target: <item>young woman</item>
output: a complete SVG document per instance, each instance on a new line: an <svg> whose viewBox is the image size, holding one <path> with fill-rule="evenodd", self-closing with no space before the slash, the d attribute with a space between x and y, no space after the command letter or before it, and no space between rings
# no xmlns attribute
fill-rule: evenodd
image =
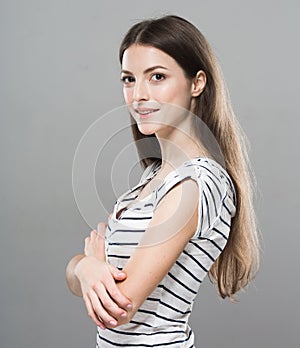
<svg viewBox="0 0 300 348"><path fill-rule="evenodd" d="M84 254L75 256L67 265L67 280L71 291L84 299L89 315L98 327L97 342L98 347L194 347L194 335L188 323L193 301L206 274L217 283L218 292L221 297L233 299L233 295L248 284L258 268L258 242L248 161L243 134L233 113L217 61L207 41L195 26L183 18L172 15L137 23L128 31L120 47L121 76L125 101L130 113L133 134L144 171L139 183L118 199L108 220L108 224L102 223L86 238ZM218 146L213 146L213 137Z"/></svg>

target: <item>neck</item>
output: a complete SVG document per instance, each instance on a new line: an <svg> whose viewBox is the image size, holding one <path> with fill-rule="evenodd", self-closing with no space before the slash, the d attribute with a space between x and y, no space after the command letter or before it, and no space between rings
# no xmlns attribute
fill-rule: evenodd
<svg viewBox="0 0 300 348"><path fill-rule="evenodd" d="M176 168L184 162L195 157L208 157L208 154L204 147L196 136L192 134L191 130L179 130L178 128L168 127L169 128L164 128L163 132L157 133L156 132L156 136L160 145L161 152L162 158L161 172L167 172L172 169Z"/></svg>

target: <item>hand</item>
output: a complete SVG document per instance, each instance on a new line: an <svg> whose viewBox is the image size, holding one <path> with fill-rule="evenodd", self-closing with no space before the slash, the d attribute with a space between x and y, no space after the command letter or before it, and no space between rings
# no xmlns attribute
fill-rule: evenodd
<svg viewBox="0 0 300 348"><path fill-rule="evenodd" d="M132 309L132 304L121 292L118 288L115 281L121 281L126 278L126 274L105 262L105 243L104 239L105 223L98 223L98 232L93 230L90 236L85 239L85 257L78 262L74 271L80 282L83 298L89 315L95 324L104 329L107 327L115 327L119 321L127 317L127 310Z"/></svg>
<svg viewBox="0 0 300 348"><path fill-rule="evenodd" d="M97 227L97 231L92 229L90 236L85 238L85 246L84 250L85 256L90 256L94 257L100 261L106 262L105 245L105 235L107 224L102 222L100 222ZM108 265L112 275L115 281L122 281L126 279L126 275L125 272L119 270L112 265Z"/></svg>
<svg viewBox="0 0 300 348"><path fill-rule="evenodd" d="M105 233L107 225L106 223L100 222L97 227L97 232L96 230L92 230L90 234L90 236L85 238L85 245L84 252L86 256L93 256L102 261L106 261L105 248Z"/></svg>

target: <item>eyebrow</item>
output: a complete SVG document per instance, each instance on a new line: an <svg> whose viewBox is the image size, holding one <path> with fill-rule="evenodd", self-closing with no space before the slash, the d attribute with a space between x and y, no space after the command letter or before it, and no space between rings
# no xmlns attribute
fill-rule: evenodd
<svg viewBox="0 0 300 348"><path fill-rule="evenodd" d="M156 66L151 67L145 70L144 73L145 74L146 74L158 68L164 69L167 70L169 70L165 67L160 65L156 65ZM127 70L121 70L121 73L126 73L131 74L133 73Z"/></svg>

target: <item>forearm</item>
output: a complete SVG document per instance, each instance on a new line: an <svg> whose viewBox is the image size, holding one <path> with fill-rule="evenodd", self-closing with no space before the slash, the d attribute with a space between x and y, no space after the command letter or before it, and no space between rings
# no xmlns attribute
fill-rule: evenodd
<svg viewBox="0 0 300 348"><path fill-rule="evenodd" d="M142 304L164 278L181 254L188 242L195 233L198 220L198 196L195 196L195 186L194 182L185 181L184 186L187 193L190 193L188 205L182 198L181 192L176 188L170 192L168 196L156 210L154 215L140 243L141 247L136 248L122 270L128 275L124 281L117 284L120 291L132 301L133 308L129 313L127 320L131 319ZM161 239L162 231L169 231L170 238ZM180 213L174 213L173 202L179 202L176 208ZM169 236L166 232L164 236ZM158 243L159 239L162 242ZM148 247L142 247L144 245Z"/></svg>
<svg viewBox="0 0 300 348"><path fill-rule="evenodd" d="M75 274L74 270L79 261L83 259L86 256L83 254L79 254L75 256L69 261L69 262L66 269L66 278L68 286L70 290L74 295L78 296L82 296L81 286L79 280Z"/></svg>
<svg viewBox="0 0 300 348"><path fill-rule="evenodd" d="M127 278L124 281L117 283L119 290L132 301L132 309L128 311L128 317L120 320L119 321L119 325L125 324L129 322L147 298L155 289L167 273L179 256L181 250L178 250L171 259L169 256L168 250L161 248L153 248L149 247L144 249L138 249L131 257L130 261L124 266L123 271L127 274ZM169 243L174 251L175 245L180 243L179 239L177 239L177 243Z"/></svg>

